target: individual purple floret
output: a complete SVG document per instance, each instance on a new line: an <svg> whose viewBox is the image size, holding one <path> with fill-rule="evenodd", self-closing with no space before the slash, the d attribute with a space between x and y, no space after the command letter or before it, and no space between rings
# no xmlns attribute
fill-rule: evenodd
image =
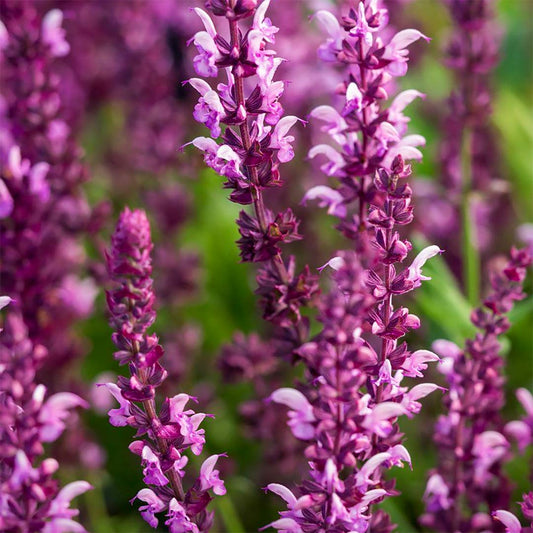
<svg viewBox="0 0 533 533"><path fill-rule="evenodd" d="M225 18L229 28L229 38L218 31L208 13L198 8L194 9L206 29L196 33L191 41L199 50L193 62L197 73L204 77L214 77L224 72L224 82L217 85L215 90L203 79L193 78L188 81L201 95L194 112L195 119L209 128L212 138L198 137L191 143L202 151L206 164L227 179L223 186L231 191L230 200L241 205L253 205L253 214L241 210L237 223L241 237L238 242L242 261L264 263L257 276L258 288L264 317L278 327L277 337L285 344L285 354L289 354L307 338L308 322L301 314L300 309L310 304L318 292L317 278L306 267L300 274L296 270L294 257L283 259L280 246L302 238L298 232L299 221L290 209L276 214L266 207L263 196L266 189L281 185L280 164L291 160L295 156L291 144L294 139L288 132L299 121L295 116L283 116L283 109L279 100L284 90L284 82L274 80L275 73L282 61L268 46L273 43L278 30L266 15L270 2L244 1L217 0L206 4L212 15ZM253 16L252 23L244 33L240 26L240 21Z"/></svg>
<svg viewBox="0 0 533 533"><path fill-rule="evenodd" d="M188 458L184 453L189 448L194 455L200 455L205 441L204 430L198 428L207 415L186 408L187 403L195 398L183 393L165 399L158 410L155 400L155 391L168 374L158 361L163 354L163 348L159 345L157 335L147 333L155 319L151 256L152 246L149 221L142 210L131 211L126 208L122 213L112 238L111 249L108 255L108 270L115 287L107 292L107 302L111 317L110 322L115 330L112 337L117 349L114 356L121 365L128 365L130 377L119 376L118 385L111 383L105 385L119 403L119 408L109 410L110 423L115 426L129 426L137 429L136 436L142 438L131 443L130 450L141 457L144 481L150 488L141 489L133 500L138 499L147 504L140 507L141 514L151 527L157 527L158 519L155 514L166 512L166 523L172 533L185 531L200 532L208 531L213 521L213 513L205 510L211 499L210 490L220 496L226 491L215 467L219 455L213 455L204 461L197 479L189 489L185 490L182 483Z"/></svg>
<svg viewBox="0 0 533 533"><path fill-rule="evenodd" d="M321 168L324 173L339 180L341 186L336 189L321 184L307 191L303 201L318 200L321 207L328 207L328 213L341 220L338 227L346 237L354 241L357 249L370 259L372 251L368 244L368 232L372 230L368 218L370 204L379 202L379 195L374 185L374 175L379 168L389 168L396 156L401 155L404 160L421 160L422 154L417 147L426 143L421 135L406 135L409 119L402 114L407 105L424 94L412 89L399 93L387 108L383 103L388 99L394 78L406 74L409 55L407 47L420 38L430 40L416 29L407 29L386 37L388 11L374 0L365 0L352 7L340 22L329 11L319 10L314 17L328 34L328 39L319 49L319 57L324 61L335 62L345 67L344 81L337 91L343 98L342 108L337 109L329 105L318 106L310 114L311 118L323 122L322 129L334 144L318 144L309 151L309 158L320 156L325 160Z"/></svg>
<svg viewBox="0 0 533 533"><path fill-rule="evenodd" d="M506 424L504 430L505 435L511 439L509 440L515 440L519 450L522 454L529 447L533 446L533 396L530 391L524 388L521 388L516 391L516 396L524 409L525 413L521 420L512 421ZM533 476L533 472L531 472L531 476Z"/></svg>
<svg viewBox="0 0 533 533"><path fill-rule="evenodd" d="M78 510L70 508L70 500L92 488L86 481L75 481L60 489L57 481L53 476L59 467L58 461L51 458L42 458L44 451L43 444L55 441L62 433L68 420L76 417L71 411L76 406L88 407L87 403L75 394L63 392L46 397L46 386L36 383L35 374L47 356L46 348L33 342L28 336L28 331L19 312L15 310L9 312L4 323L4 329L0 334L0 441L0 530L8 532L27 532L39 531L44 533L85 532L84 528L72 519L78 515ZM7 297L0 297L0 309L12 300Z"/></svg>
<svg viewBox="0 0 533 533"><path fill-rule="evenodd" d="M441 357L440 370L445 376L449 389L444 398L445 414L440 416L435 428L435 441L440 450L439 465L429 476L425 495L427 513L420 519L425 526L440 531L481 531L489 529L492 523L490 512L509 508L510 483L502 469L503 463L509 454L510 444L506 437L500 412L504 402L503 377L501 373L503 365L498 337L507 331L510 325L506 315L512 308L515 301L523 298L522 285L531 258L525 250L512 249L509 261L491 275L492 292L485 299L482 306L472 311L471 321L479 330L475 337L466 341L464 350L449 341L440 340L435 342L433 348Z"/></svg>

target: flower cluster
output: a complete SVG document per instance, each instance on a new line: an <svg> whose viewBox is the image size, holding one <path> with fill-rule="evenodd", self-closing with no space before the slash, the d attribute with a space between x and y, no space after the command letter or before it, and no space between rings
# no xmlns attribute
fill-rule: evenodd
<svg viewBox="0 0 533 533"><path fill-rule="evenodd" d="M53 442L62 434L68 420L75 418L70 410L78 406L87 407L86 402L73 393L56 393L46 398L46 386L36 383L36 372L47 356L47 348L33 342L28 336L28 331L19 312L15 310L9 313L5 320L5 329L1 332L0 353L0 443L0 530L5 531L40 531L44 533L85 532L84 528L73 520L79 511L70 508L71 500L91 488L88 482L82 481L73 482L60 489L53 476L59 466L58 462L51 458L40 459L44 452L43 444ZM0 300L0 309L8 304L12 298L2 296Z"/></svg>
<svg viewBox="0 0 533 533"><path fill-rule="evenodd" d="M429 362L438 358L426 349L410 353L404 343L387 352L387 358L383 364L373 347L362 335L376 302L364 282L365 274L355 254L351 252L340 256L339 268L334 275L337 286L323 299L319 319L323 324L323 330L313 341L305 344L299 351L306 366L308 382L303 391L289 388L278 389L271 396L271 401L289 406L289 425L294 435L308 444L305 454L309 461L311 478L298 487L299 497L278 483L269 484L268 489L282 497L288 503L288 510L280 512L281 518L269 525L279 530L294 533L305 531L392 531L392 525L388 516L381 510L370 512L370 505L398 493L394 488L394 481L385 481L382 476L384 469L412 463L408 451L401 443L402 436L395 422L400 415L414 416L421 409L420 399L437 389L437 385L423 382L411 388L400 385L404 376L421 377Z"/></svg>
<svg viewBox="0 0 533 533"><path fill-rule="evenodd" d="M186 408L186 404L193 398L184 393L165 399L158 412L155 400L155 390L166 378L167 373L158 361L164 353L156 335L146 333L155 320L151 257L152 244L148 219L142 210L132 211L126 208L121 215L112 239L112 245L108 257L108 272L116 286L106 294L114 332L112 338L118 350L114 355L121 365L129 365L130 377L119 376L117 384L109 383L105 385L119 403L119 408L109 411L110 423L115 426L130 426L137 430L136 437L147 436L131 443L130 450L141 457L145 483L151 487L141 489L135 497L146 504L140 507L141 514L151 527L157 527L158 520L155 514L165 512L167 519L165 523L172 533L181 531L202 532L209 531L214 515L205 509L211 499L209 489L218 495L225 494L225 487L215 468L219 455L213 455L204 461L199 476L191 487L185 492L182 483L188 458L184 453L189 448L195 456L201 453L205 442L204 431L198 427L207 415Z"/></svg>
<svg viewBox="0 0 533 533"><path fill-rule="evenodd" d="M448 389L443 402L447 410L438 420L435 430L435 439L440 451L439 467L430 474L426 490L426 513L422 518L423 524L437 530L449 530L478 531L491 527L492 520L485 508L490 512L508 508L510 487L501 466L508 455L510 444L505 435L506 430L518 437L519 446L527 445L529 438L529 426L515 423L504 426L499 413L504 403L503 379L501 372L503 364L498 337L507 331L510 325L506 315L512 308L514 301L522 299L525 295L521 286L531 259L525 250L512 249L509 262L491 276L492 293L484 299L482 306L472 312L471 321L480 330L473 339L467 340L463 350L451 342L442 340L434 342L434 349L442 358L439 368L446 378ZM522 392L521 396L527 404L530 397Z"/></svg>
<svg viewBox="0 0 533 533"><path fill-rule="evenodd" d="M294 138L288 133L298 120L295 116L283 116L283 109L279 100L284 90L284 82L274 80L275 73L282 61L268 45L274 42L277 29L266 15L270 1L266 0L256 7L257 2L234 2L223 0L207 4L214 16L226 17L229 27L229 41L219 33L209 15L199 8L194 9L204 24L205 30L196 33L192 40L199 52L194 61L196 72L203 77L216 77L221 69L225 71L228 83L219 83L215 91L204 79L193 78L188 81L201 95L194 112L195 119L209 128L212 138L198 137L191 143L204 152L205 163L227 179L223 187L231 190L230 200L242 205L254 205L254 215L242 210L237 221L241 237L238 242L242 261L264 263L257 276L264 317L283 330L278 336L287 342L288 354L306 338L308 329L307 321L301 316L300 308L309 304L318 291L317 281L307 268L297 274L293 256L286 260L282 258L280 245L300 239L298 231L299 221L290 209L275 214L264 205L263 190L281 185L279 165L292 159L294 154L291 144ZM253 16L253 23L243 35L238 21ZM227 125L223 134L221 124ZM222 137L220 145L216 140Z"/></svg>
<svg viewBox="0 0 533 533"><path fill-rule="evenodd" d="M86 178L86 171L81 162L81 151L75 142L73 133L63 117L62 101L59 96L56 60L70 51L62 25L62 12L56 9L41 17L30 2L1 0L2 20L0 24L0 43L3 90L0 100L0 121L2 132L0 144L0 245L2 252L0 275L3 290L16 300L15 306L21 310L30 339L49 348L46 365L55 368L78 355L79 349L70 330L74 323L91 312L93 300L97 291L91 279L80 279L80 270L85 260L84 252L79 243L80 236L98 227L80 187ZM54 372L47 375L47 380L58 374Z"/></svg>
<svg viewBox="0 0 533 533"><path fill-rule="evenodd" d="M358 249L366 255L372 255L366 240L370 226L367 218L369 205L377 200L373 177L378 168L389 168L396 156L401 155L404 160L420 160L422 156L417 147L426 143L421 135L406 135L408 119L402 114L407 105L423 94L415 90L407 90L397 95L387 109L382 102L388 98L393 79L407 73L408 51L406 47L421 38L430 40L416 29L405 29L383 41L389 13L374 0L364 0L350 10L341 23L328 11L318 11L314 17L324 28L328 34L328 40L319 48L319 56L325 61L338 62L346 67L346 75L339 89L344 98L343 108L338 110L328 105L320 105L311 112L310 116L325 123L321 128L336 145L318 144L310 150L309 157L324 156L326 161L321 168L326 175L338 178L341 184L337 190L324 185L315 186L306 193L303 202L318 199L321 206L328 208L328 213L340 219L339 228L347 238L354 240ZM354 210L348 209L354 203Z"/></svg>
<svg viewBox="0 0 533 533"><path fill-rule="evenodd" d="M324 167L327 173L341 178L341 188L336 190L323 186L312 188L303 200L316 198L342 221L340 230L355 241L357 255L345 252L327 263L335 272L337 287L321 300L319 319L325 327L313 341L303 345L299 352L306 365L308 382L303 391L294 389L279 389L270 396L273 401L289 406L289 424L295 436L309 444L305 453L309 460L311 478L298 487L299 497L277 483L268 487L286 500L289 508L270 526L295 533L309 530L356 531L391 531L393 527L388 516L381 510L370 513L370 505L396 493L393 481L383 480L383 469L412 463L395 420L401 415L414 416L422 408L419 400L440 387L431 383L421 383L410 388L401 384L404 377L422 378L428 362L439 360L437 355L427 350L410 351L406 343L399 341L406 333L420 325L419 319L405 307L393 308L393 297L407 293L428 279L421 270L426 260L441 252L435 245L421 251L409 267L398 268L412 249L410 242L400 238L397 228L412 222L412 191L406 180L412 172L402 157L420 156L413 144L401 142L399 130L403 133L406 120L401 113L407 102L420 94L416 91L404 92L386 112L376 102L388 96L380 84L389 81L388 73L405 75L407 55L405 46L423 35L415 30L400 32L384 47L379 36L372 35L386 24L387 11L377 8L375 2L362 2L343 19L344 31L331 13L321 11L316 15L329 31L332 38L319 50L322 57L331 60L337 58L349 64L349 81L345 84L346 104L342 114L329 106L321 106L311 113L327 122L326 130L343 149L343 156L327 144L312 148L311 155L326 154L332 164ZM357 214L348 215L348 204L358 199Z"/></svg>

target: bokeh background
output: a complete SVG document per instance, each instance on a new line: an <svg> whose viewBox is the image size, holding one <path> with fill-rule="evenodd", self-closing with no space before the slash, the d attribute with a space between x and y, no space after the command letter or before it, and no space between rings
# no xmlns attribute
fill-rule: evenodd
<svg viewBox="0 0 533 533"><path fill-rule="evenodd" d="M239 331L268 338L268 327L262 322L254 294L254 266L239 262L235 221L239 208L228 201L220 178L207 169L193 147L178 149L203 132L191 117L196 95L183 81L192 76L192 52L185 43L201 25L189 7L202 4L187 0L59 0L37 2L38 9L62 8L71 52L58 62L64 93L91 175L84 188L91 202L108 214L99 237L86 243L92 274L103 279L102 254L119 211L125 206L146 208L153 223L158 317L155 328L167 350L162 363L172 371L164 389L169 395L183 391L198 397L202 408L216 417L204 423L208 438L204 454L228 452L222 467L229 494L213 501L218 517L213 531L254 531L276 518L281 501L261 490L267 483L294 480L305 465L297 447L275 458L268 450L285 437L282 432L260 439L261 416L243 423L242 404L266 395L251 382L226 383L218 362L221 350ZM533 3L529 0L501 0L496 3L496 38L501 31L501 58L492 78L493 112L491 119L497 138L497 158L502 180L507 186L499 234L493 235L484 257L508 251L521 224L533 221ZM88 479L96 489L81 497L82 519L88 530L100 533L150 531L128 500L143 486L138 458L129 452L130 429L110 427L105 412L105 399L95 396L96 407L81 416L95 447L83 464L63 471L64 479ZM452 26L446 7L438 0L391 1L392 21L397 28L415 27L432 37L431 43L413 46L409 73L401 82L402 88L417 88L428 96L410 107L410 130L427 137L423 163L414 166L421 193L439 179L439 149L447 99L455 81L443 61L443 49ZM280 29L276 48L288 61L280 76L288 82L284 99L286 111L305 118L315 104L329 103L336 76L321 66L314 51L322 36L309 17L314 6L329 4L304 0L272 0L271 19ZM284 191L270 195L268 202L291 206L303 220L304 241L291 246L291 252L316 269L345 244L332 228L332 220L313 206L298 205L307 187L325 180L306 155L315 129L310 126L297 130L297 158L284 169ZM440 257L426 268L434 280L424 285L409 305L422 319L422 328L409 341L416 347L428 347L435 338L445 337L460 344L473 331L469 321L470 307L457 280L456 268ZM438 394L429 396L419 417L402 422L415 470L392 470L402 494L384 503L401 532L417 531L427 471L437 460L431 437L433 424L441 406ZM521 411L512 392L519 386L533 386L532 351L533 299L519 302L512 314L513 326L504 342L508 398L505 417L518 417ZM97 298L94 314L78 327L86 356L70 368L73 378L81 377L88 388L120 370L111 356L113 351L102 292ZM516 500L527 487L528 456L511 462L509 470L516 484ZM287 368L281 379L290 384L300 370ZM63 443L74 455L80 445L66 436ZM422 220L426 209L415 209L415 216Z"/></svg>

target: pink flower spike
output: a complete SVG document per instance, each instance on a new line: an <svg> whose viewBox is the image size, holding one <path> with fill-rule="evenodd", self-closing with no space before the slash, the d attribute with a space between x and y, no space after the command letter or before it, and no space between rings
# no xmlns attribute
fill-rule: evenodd
<svg viewBox="0 0 533 533"><path fill-rule="evenodd" d="M343 196L338 191L326 186L321 185L310 188L304 196L301 202L304 206L308 202L306 201L318 199L319 201L318 206L321 208L328 207L327 213L340 218L344 218L346 215L346 207L343 203Z"/></svg>
<svg viewBox="0 0 533 533"><path fill-rule="evenodd" d="M224 454L220 454L218 455L213 455L204 461L201 467L199 481L200 479L201 490L206 491L212 488L214 493L217 495L223 495L227 492L223 481L219 477L219 470L215 470L214 467L219 457L226 455Z"/></svg>
<svg viewBox="0 0 533 533"><path fill-rule="evenodd" d="M288 426L289 425L295 437L302 440L306 440L311 439L314 435L314 427L312 423L316 420L314 415L312 406L307 399L301 392L291 388L280 388L272 393L269 399L277 403L286 405L292 410L288 412L289 418Z"/></svg>
<svg viewBox="0 0 533 533"><path fill-rule="evenodd" d="M494 519L502 523L505 527L506 533L521 533L522 529L520 522L516 516L510 512L505 510L498 510L494 512L493 511L492 515Z"/></svg>
<svg viewBox="0 0 533 533"><path fill-rule="evenodd" d="M68 418L70 414L70 409L77 407L89 408L89 404L84 400L78 396L72 393L65 392L55 394L49 397L42 407L38 419L42 426L40 430L40 437L45 442L53 442L59 437L65 428L64 420Z"/></svg>

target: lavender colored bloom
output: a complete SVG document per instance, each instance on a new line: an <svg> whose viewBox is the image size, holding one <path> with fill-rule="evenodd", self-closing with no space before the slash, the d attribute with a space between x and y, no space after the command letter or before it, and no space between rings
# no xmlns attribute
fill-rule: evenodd
<svg viewBox="0 0 533 533"><path fill-rule="evenodd" d="M15 306L20 309L28 329L29 338L49 349L45 368L57 368L80 354L80 350L76 339L71 332L73 324L90 313L97 290L90 279L80 279L80 271L86 257L77 240L89 232L91 212L81 188L88 175L81 161L81 149L76 145L74 133L66 122L63 102L60 96L57 59L70 52L62 25L63 13L55 8L41 17L31 2L2 0L3 38L1 63L3 88L0 104L0 121L2 125L2 141L0 145L0 246L2 250L0 273L3 289L16 300ZM57 378L58 373L43 372L43 376ZM60 384L50 384L60 389Z"/></svg>
<svg viewBox="0 0 533 533"><path fill-rule="evenodd" d="M426 350L412 353L401 338L421 322L404 307L394 308L393 297L414 290L427 278L421 271L426 260L441 252L437 245L424 249L409 266L401 268L411 249L411 243L400 238L397 228L412 222L411 190L406 180L412 172L402 157L419 159L422 154L415 148L424 141L419 136L403 137L406 119L401 113L408 101L418 96L417 92L399 99L389 114L378 102L387 97L383 84L390 79L390 74L405 75L408 45L423 35L415 30L402 31L384 45L378 34L386 24L387 12L374 2L362 2L343 19L343 29L331 13L321 11L316 15L331 37L320 52L330 60L335 59L348 64L348 78L344 85L346 101L341 113L330 106L321 106L311 113L325 122L325 130L342 149L341 153L326 145L315 146L310 155L325 154L330 161L325 170L341 179L341 187L335 191L325 187L306 196L319 198L342 220L339 229L355 242L358 255L347 251L329 261L336 285L321 301L319 320L323 325L323 332L297 350L307 369L307 381L302 390L279 389L270 398L289 407L289 424L295 436L309 443L305 453L310 465L310 477L298 486L298 496L276 483L267 487L285 499L289 507L270 526L282 531L391 531L393 527L387 514L380 510L370 512L370 506L395 493L393 481L384 481L384 469L412 463L408 451L402 444L397 420L401 415L415 416L420 410L420 399L439 388L436 384L422 383L411 388L402 385L404 374L420 377L428 362L438 360L436 355ZM353 201L358 214L348 211ZM369 343L370 334L378 337Z"/></svg>
<svg viewBox="0 0 533 533"><path fill-rule="evenodd" d="M274 75L281 61L268 46L273 43L278 30L265 15L271 3L265 0L257 7L256 3L235 3L224 0L206 5L213 15L226 17L230 36L229 42L216 27L208 13L198 8L194 9L206 28L191 39L198 51L194 64L199 75L212 76L225 69L227 83L220 83L215 90L204 80L193 78L188 82L201 94L194 117L209 128L213 138L223 137L220 143L204 137L198 137L191 143L204 152L205 163L228 179L223 186L231 190L230 199L242 205L253 204L254 214L242 210L237 222L241 236L238 242L242 260L264 263L257 278L265 318L275 324L281 332L275 336L286 339L287 355L307 337L308 323L300 314L300 308L310 304L318 291L316 279L307 269L296 275L293 257L283 259L280 245L302 238L298 232L299 222L290 209L275 214L264 205L263 192L268 188L281 185L279 164L292 160L294 156L292 145L294 138L289 132L299 119L292 116L283 116L283 109L279 100L284 90L283 83L274 81ZM245 35L240 34L239 21L253 16L252 23ZM226 125L223 134L221 124Z"/></svg>
<svg viewBox="0 0 533 533"><path fill-rule="evenodd" d="M410 29L401 31L392 37L385 37L384 31L388 18L387 10L378 6L376 1L364 1L351 8L340 23L329 11L318 11L314 17L330 37L318 53L322 58L345 66L345 78L340 88L345 100L343 108L338 110L328 105L320 105L311 112L311 118L323 122L322 131L329 135L335 146L320 143L309 150L309 158L324 157L328 160L321 168L327 175L337 177L341 187L328 193L328 201L322 196L321 206L328 206L328 212L340 219L339 227L346 237L356 241L356 247L368 257L371 253L367 240L372 226L367 218L369 205L373 203L377 193L373 178L379 167L389 168L396 156L401 155L404 160L412 159L420 160L422 155L417 147L426 142L420 135L405 135L409 119L403 115L403 110L412 100L425 95L412 89L399 94L387 109L382 103L388 98L388 88L393 77L406 75L408 56L407 47L420 38L430 40L417 30ZM304 198L318 197L313 189Z"/></svg>
<svg viewBox="0 0 533 533"><path fill-rule="evenodd" d="M105 385L119 402L121 408L109 410L110 423L117 426L128 425L137 430L136 436L146 438L131 442L130 450L141 457L145 482L151 488L139 490L136 497L147 504L140 507L141 514L150 526L157 527L158 521L154 514L165 512L168 519L166 523L172 532L185 531L205 532L209 530L214 516L205 509L211 498L208 493L211 488L216 495L226 492L214 464L219 456L212 456L203 462L198 479L188 490L184 489L181 481L188 458L183 454L188 448L196 455L200 454L205 443L204 430L198 428L206 415L185 408L191 397L183 393L165 399L159 411L155 402L155 392L168 375L158 361L164 353L156 335L149 334L148 330L155 320L151 257L152 245L149 222L142 210L131 211L126 208L121 215L112 239L111 249L108 255L108 270L115 287L107 292L107 302L115 332L112 337L118 349L114 357L122 364L128 364L130 377L119 376L118 385L110 384Z"/></svg>
<svg viewBox="0 0 533 533"><path fill-rule="evenodd" d="M13 308L7 315L1 335L0 350L0 388L2 392L0 399L0 527L1 531L42 531L47 533L72 532L86 532L81 525L72 519L78 515L78 510L70 508L71 500L93 487L85 481L73 482L60 489L53 476L59 467L58 461L51 458L43 458L44 450L43 443L55 441L65 429L65 419L74 417L70 410L77 406L87 407L87 403L79 397L70 393L59 393L46 398L46 386L36 383L36 373L47 356L46 348L33 342L18 310ZM0 299L7 304L12 299L4 296Z"/></svg>
<svg viewBox="0 0 533 533"><path fill-rule="evenodd" d="M486 507L490 513L509 508L510 484L501 467L509 455L510 445L506 435L517 436L522 446L529 437L528 427L519 422L504 425L500 417L500 411L504 403L503 378L500 372L504 362L499 354L500 348L498 336L506 332L510 324L505 314L511 310L514 301L524 298L521 286L531 259L525 250L512 249L509 261L491 275L492 292L484 299L482 306L472 312L471 321L480 330L473 339L467 340L463 350L448 341L437 341L433 347L441 357L441 371L446 377L448 390L444 397L445 413L439 419L435 428L435 441L440 451L439 466L431 473L426 490L426 512L420 520L427 527L439 530L452 531L456 530L473 531L479 530L477 523L490 523L490 516L484 511ZM508 515L504 512L497 515L507 524ZM527 395L520 394L527 404Z"/></svg>

